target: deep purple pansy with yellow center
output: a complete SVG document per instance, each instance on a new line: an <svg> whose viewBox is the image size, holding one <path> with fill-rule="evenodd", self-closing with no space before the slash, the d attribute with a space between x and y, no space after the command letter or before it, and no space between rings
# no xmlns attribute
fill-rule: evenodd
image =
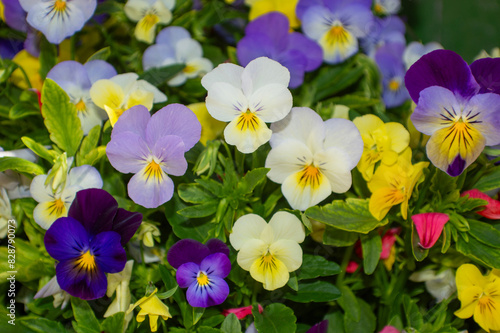
<svg viewBox="0 0 500 333"><path fill-rule="evenodd" d="M127 260L125 251L123 247L135 233L142 221L142 214L130 212L118 207L116 200L104 190L98 189L87 189L78 192L69 210L68 217L62 217L55 221L46 232L44 239L45 246L48 253L59 262L56 267L56 275L59 286L71 295L86 300L96 299L105 295L107 288L107 278L105 273L117 273L123 270Z"/></svg>

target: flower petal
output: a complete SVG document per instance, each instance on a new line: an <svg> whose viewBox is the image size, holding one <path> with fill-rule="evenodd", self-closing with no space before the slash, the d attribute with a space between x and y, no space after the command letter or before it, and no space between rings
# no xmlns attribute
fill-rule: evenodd
<svg viewBox="0 0 500 333"><path fill-rule="evenodd" d="M117 232L111 231L106 232L102 232L96 235L92 240L90 244L96 263L100 270L106 273L117 273L123 270L127 261L126 253L120 242L122 237Z"/></svg>
<svg viewBox="0 0 500 333"><path fill-rule="evenodd" d="M318 165L320 165L320 170L326 177L330 185L332 191L336 193L343 193L349 190L352 184L352 179L350 169L351 165L347 163L352 162L352 158L347 152L334 147L332 147L324 151L318 152L315 156L315 160Z"/></svg>
<svg viewBox="0 0 500 333"><path fill-rule="evenodd" d="M414 223L420 240L419 244L422 248L427 249L431 248L436 242L439 238L443 229L444 225L448 222L449 218L448 214L440 213L422 213L420 214L416 214L411 217Z"/></svg>
<svg viewBox="0 0 500 333"><path fill-rule="evenodd" d="M158 67L157 68L177 63L177 59L175 57L175 50L172 45L162 44L156 44L151 46L146 49L143 55L142 61L144 70L147 70L154 67Z"/></svg>
<svg viewBox="0 0 500 333"><path fill-rule="evenodd" d="M285 197L292 208L304 211L308 208L317 204L328 197L333 192L328 178L317 168L312 166L306 166L303 170L287 177L282 185L282 192Z"/></svg>
<svg viewBox="0 0 500 333"><path fill-rule="evenodd" d="M200 270L200 266L193 262L186 262L179 266L176 272L176 280L180 288L186 288L193 284L197 284L196 280L197 276Z"/></svg>
<svg viewBox="0 0 500 333"><path fill-rule="evenodd" d="M147 164L147 160L151 154L147 144L139 135L131 132L121 132L121 133L114 135L106 147L106 153L110 163L117 171L124 173L137 173Z"/></svg>
<svg viewBox="0 0 500 333"><path fill-rule="evenodd" d="M259 90L271 84L275 84L288 87L290 79L290 74L288 70L276 61L265 57L261 57L252 61L246 66L241 75L242 87L245 96L250 96Z"/></svg>
<svg viewBox="0 0 500 333"><path fill-rule="evenodd" d="M183 176L187 169L187 162L184 156L185 146L182 140L179 136L173 135L167 135L160 138L156 143L152 151L154 155L157 159L161 161L160 166L165 173L176 176Z"/></svg>
<svg viewBox="0 0 500 333"><path fill-rule="evenodd" d="M204 258L210 255L210 251L208 247L197 241L192 239L183 239L172 245L167 254L167 260L169 264L173 267L177 269L183 264L188 262L192 262L198 265L201 263Z"/></svg>
<svg viewBox="0 0 500 333"><path fill-rule="evenodd" d="M172 26L165 28L158 33L156 40L156 44L163 44L173 46L179 41L183 39L190 39L191 37L189 31L182 27L178 26Z"/></svg>
<svg viewBox="0 0 500 333"><path fill-rule="evenodd" d="M254 114L241 113L241 115L230 122L226 127L224 131L224 136L227 143L236 146L239 151L243 153L251 153L258 149L262 145L268 142L271 138L272 132L260 118Z"/></svg>
<svg viewBox="0 0 500 333"><path fill-rule="evenodd" d="M260 239L260 235L264 229L268 224L263 218L255 214L246 214L238 219L233 225L232 232L229 236L230 242L234 249L240 250L244 243L250 240L255 239Z"/></svg>
<svg viewBox="0 0 500 333"><path fill-rule="evenodd" d="M116 69L110 64L103 60L92 60L87 62L83 65L88 75L89 81L90 79L91 84L101 79L108 79L116 75L117 75Z"/></svg>
<svg viewBox="0 0 500 333"><path fill-rule="evenodd" d="M60 285L61 289L67 292L71 295L86 300L90 300L100 298L105 295L107 288L107 279L105 273L98 268L97 266L95 270L90 273L83 269L76 268L74 260L67 260L57 264L56 269L56 273L58 284Z"/></svg>
<svg viewBox="0 0 500 333"><path fill-rule="evenodd" d="M345 153L347 160L346 160L349 170L353 169L358 163L363 152L363 141L359 131L352 121L340 118L328 119L324 124L325 128L325 135L324 144L325 148L335 148Z"/></svg>
<svg viewBox="0 0 500 333"><path fill-rule="evenodd" d="M216 82L211 85L206 98L206 106L211 116L218 120L227 122L233 120L242 112L246 112L249 106L247 99L240 89L226 82ZM203 77L202 82L209 75L214 72L212 71Z"/></svg>
<svg viewBox="0 0 500 333"><path fill-rule="evenodd" d="M174 189L174 184L171 178L162 170L157 175L147 171L149 170L147 165L130 179L128 186L128 195L134 202L148 208L155 208L163 204L172 198Z"/></svg>
<svg viewBox="0 0 500 333"><path fill-rule="evenodd" d="M240 66L233 64L228 63L224 63L219 65L209 73L202 78L201 82L203 86L206 90L211 90L213 85L216 83L225 83L229 85L233 86L234 90L240 90L242 82L242 75L244 68Z"/></svg>
<svg viewBox="0 0 500 333"><path fill-rule="evenodd" d="M250 239L245 242L239 250L237 257L237 262L240 267L245 270L249 271L254 263L259 260L262 256L266 254L268 249L268 245L260 239Z"/></svg>
<svg viewBox="0 0 500 333"><path fill-rule="evenodd" d="M462 299L462 292L466 290L472 286L476 286L480 288L482 292L486 286L487 281L485 277L484 277L476 266L471 264L463 264L457 269L456 276L456 282L458 294L459 299Z"/></svg>
<svg viewBox="0 0 500 333"><path fill-rule="evenodd" d="M68 208L69 208L66 202L58 202L62 199L58 198L58 199L55 198L50 201L40 202L35 208L33 212L33 217L35 221L38 225L44 229L48 229L53 223L55 221L59 218L67 216Z"/></svg>
<svg viewBox="0 0 500 333"><path fill-rule="evenodd" d="M269 222L269 225L272 227L275 240L280 240L282 239L295 241L297 243L301 243L304 241L305 237L304 227L302 223L295 215L284 211L280 211L275 213Z"/></svg>
<svg viewBox="0 0 500 333"><path fill-rule="evenodd" d="M47 74L47 78L54 80L59 86L67 92L72 88L76 88L81 90L86 89L90 89L91 85L87 72L82 64L78 62L74 61L63 61L54 66Z"/></svg>
<svg viewBox="0 0 500 333"><path fill-rule="evenodd" d="M228 247L225 243L220 240L216 238L212 238L207 241L205 245L207 246L212 254L217 253L222 253L229 257L230 251Z"/></svg>
<svg viewBox="0 0 500 333"><path fill-rule="evenodd" d="M310 150L303 142L293 139L289 139L285 141L281 141L281 143L273 148L269 152L265 162L265 167L272 169L267 173L268 178L275 182L280 184L284 182L287 177L302 170L304 166L308 165L313 161L313 156ZM271 140L275 139L274 132Z"/></svg>
<svg viewBox="0 0 500 333"><path fill-rule="evenodd" d="M254 113L265 122L275 122L282 119L291 111L293 103L293 98L290 92L285 85L277 84L268 84L261 88L254 91L248 101L250 111Z"/></svg>
<svg viewBox="0 0 500 333"><path fill-rule="evenodd" d="M89 246L89 235L80 222L71 217L63 217L55 221L47 231L44 237L44 242L46 249L50 256L57 260L62 261L74 259L80 255L82 251L86 250Z"/></svg>
<svg viewBox="0 0 500 333"><path fill-rule="evenodd" d="M258 260L253 263L250 269L250 274L256 281L264 283L263 284L264 289L269 290L274 290L283 287L288 281L289 277L289 273L287 268L283 262L275 258L274 257L273 263L266 265L262 263L262 260Z"/></svg>
<svg viewBox="0 0 500 333"><path fill-rule="evenodd" d="M493 93L500 94L500 80L498 79L500 76L500 59L496 58L482 58L484 59L479 59L473 62L470 66L471 71L477 82L481 88L479 93Z"/></svg>
<svg viewBox="0 0 500 333"><path fill-rule="evenodd" d="M269 250L271 254L284 264L289 272L292 272L298 269L302 264L302 249L298 243L293 240L285 239L279 239L270 246Z"/></svg>
<svg viewBox="0 0 500 333"><path fill-rule="evenodd" d="M103 182L99 172L97 169L89 165L83 165L81 166L72 168L68 175L67 182L66 186L70 186L77 185L83 188L83 189L88 188L102 188Z"/></svg>
<svg viewBox="0 0 500 333"><path fill-rule="evenodd" d="M200 267L201 270L206 272L210 280L214 275L220 278L224 278L228 276L230 272L231 268L231 264L229 259L226 254L220 253L213 253L208 256L201 262Z"/></svg>
<svg viewBox="0 0 500 333"><path fill-rule="evenodd" d="M118 208L118 209L113 221L112 231L117 232L121 237L121 243L123 247L130 240L137 230L142 222L143 217L141 213L133 212L128 211L122 208Z"/></svg>
<svg viewBox="0 0 500 333"><path fill-rule="evenodd" d="M140 137L145 140L146 136L146 128L151 116L148 110L145 106L141 105L137 105L123 112L123 113L115 124L112 131L111 136L113 140L114 136L124 132L132 132Z"/></svg>

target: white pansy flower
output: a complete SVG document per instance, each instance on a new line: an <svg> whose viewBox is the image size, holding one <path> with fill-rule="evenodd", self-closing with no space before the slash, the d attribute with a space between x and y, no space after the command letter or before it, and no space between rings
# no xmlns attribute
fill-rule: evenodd
<svg viewBox="0 0 500 333"><path fill-rule="evenodd" d="M134 22L138 22L134 32L136 38L141 41L148 43L152 43L154 41L156 24L168 24L172 19L172 12L171 12L175 5L175 0L129 0L125 5L124 10L127 16Z"/></svg>
<svg viewBox="0 0 500 333"><path fill-rule="evenodd" d="M435 298L438 303L444 300L449 298L457 289L455 279L455 275L452 269L449 268L445 270L438 273L436 270L428 269L414 273L408 278L412 281L417 282L425 282L425 286L427 291Z"/></svg>

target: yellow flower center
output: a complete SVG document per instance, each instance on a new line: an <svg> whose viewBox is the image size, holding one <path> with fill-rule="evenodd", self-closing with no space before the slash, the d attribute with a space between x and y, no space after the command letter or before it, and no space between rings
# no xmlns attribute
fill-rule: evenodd
<svg viewBox="0 0 500 333"><path fill-rule="evenodd" d="M56 0L54 4L54 8L55 10L61 12L59 11L64 11L66 8L66 1L60 0Z"/></svg>
<svg viewBox="0 0 500 333"><path fill-rule="evenodd" d="M396 91L398 90L400 86L400 82L396 79L393 79L389 82L388 87L391 91Z"/></svg>
<svg viewBox="0 0 500 333"><path fill-rule="evenodd" d="M142 19L140 23L143 30L148 31L154 27L159 21L159 16L155 14L150 13L150 14L145 15L143 19Z"/></svg>
<svg viewBox="0 0 500 333"><path fill-rule="evenodd" d="M380 4L376 4L375 3L374 8L375 13L379 14L383 14L384 13L384 9L382 5Z"/></svg>
<svg viewBox="0 0 500 333"><path fill-rule="evenodd" d="M77 111L80 112L84 112L86 109L86 105L84 101L82 100L84 99L80 99L75 105Z"/></svg>
<svg viewBox="0 0 500 333"><path fill-rule="evenodd" d="M323 175L320 170L320 169L316 167L312 164L305 166L301 171L297 173L298 183L300 186L305 187L310 187L314 189L318 188L320 185L323 179Z"/></svg>
<svg viewBox="0 0 500 333"><path fill-rule="evenodd" d="M188 65L190 64L186 65L184 69L183 68L183 72L186 74L189 74L194 73L197 69L197 67L193 65Z"/></svg>
<svg viewBox="0 0 500 333"><path fill-rule="evenodd" d="M272 271L270 272L277 270L276 258L270 253L268 252L260 258L259 268L263 270L264 271Z"/></svg>
<svg viewBox="0 0 500 333"><path fill-rule="evenodd" d="M50 203L48 207L50 216L51 215L59 216L63 215L65 209L64 202L59 198Z"/></svg>
<svg viewBox="0 0 500 333"><path fill-rule="evenodd" d="M160 165L154 160L153 160L146 166L145 173L148 181L150 179L148 178L160 179L160 181L163 177L163 172Z"/></svg>
<svg viewBox="0 0 500 333"><path fill-rule="evenodd" d="M342 45L347 43L349 38L349 34L344 28L342 25L338 25L331 27L327 34L327 39L330 44L342 44Z"/></svg>
<svg viewBox="0 0 500 333"><path fill-rule="evenodd" d="M493 311L495 307L493 299L487 295L483 292L479 297L478 302L479 308L481 313L484 314L486 311L491 312Z"/></svg>
<svg viewBox="0 0 500 333"><path fill-rule="evenodd" d="M96 269L96 265L95 258L90 252L88 249L85 253L81 253L83 254L76 260L75 265L80 269L82 269L86 271L92 271Z"/></svg>
<svg viewBox="0 0 500 333"><path fill-rule="evenodd" d="M202 272L199 272L197 279L197 281L198 285L203 286L205 286L209 284L209 279L207 275Z"/></svg>
<svg viewBox="0 0 500 333"><path fill-rule="evenodd" d="M241 113L241 114L238 119L237 126L236 126L240 131L251 130L256 131L256 130L258 126L258 118L255 114L249 110L245 111L247 112Z"/></svg>

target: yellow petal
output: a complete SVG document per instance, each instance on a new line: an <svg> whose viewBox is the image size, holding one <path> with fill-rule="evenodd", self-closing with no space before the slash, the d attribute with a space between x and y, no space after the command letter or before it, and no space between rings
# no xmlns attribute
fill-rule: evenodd
<svg viewBox="0 0 500 333"><path fill-rule="evenodd" d="M237 256L237 261L239 266L243 269L249 271L254 263L260 259L262 255L266 254L268 248L268 244L265 244L262 240L258 239L251 239L246 241L240 249Z"/></svg>
<svg viewBox="0 0 500 333"><path fill-rule="evenodd" d="M258 260L253 263L250 269L250 273L253 278L257 281L262 282L264 289L269 290L274 290L283 287L287 282L289 278L289 273L284 263L279 260L271 254L261 256Z"/></svg>
<svg viewBox="0 0 500 333"><path fill-rule="evenodd" d="M388 213L392 206L396 205L404 201L404 194L400 191L396 189L387 188L383 188L373 193L370 199L369 204L369 210L372 215L379 221L383 219Z"/></svg>
<svg viewBox="0 0 500 333"><path fill-rule="evenodd" d="M464 290L473 286L477 286L484 290L486 283L486 279L475 265L469 264L463 264L457 269L456 276L456 282L458 294L459 299L461 299L461 292Z"/></svg>
<svg viewBox="0 0 500 333"><path fill-rule="evenodd" d="M296 242L291 240L281 239L270 245L269 252L280 261L284 264L289 272L292 272L298 269L302 264L302 249L300 245Z"/></svg>
<svg viewBox="0 0 500 333"><path fill-rule="evenodd" d="M478 304L478 299L482 292L482 289L476 286L473 286L461 291L461 301L462 307L454 313L458 317L463 319L470 318L474 313Z"/></svg>
<svg viewBox="0 0 500 333"><path fill-rule="evenodd" d="M474 321L479 324L482 328L488 332L491 330L496 331L500 330L500 299L492 297L486 296L481 296L477 302L474 313Z"/></svg>
<svg viewBox="0 0 500 333"><path fill-rule="evenodd" d="M272 132L267 126L255 113L249 112L241 112L237 118L236 118L227 125L224 131L224 135L226 142L237 147L238 150L243 153L251 153L253 152L262 145L270 140Z"/></svg>
<svg viewBox="0 0 500 333"><path fill-rule="evenodd" d="M371 114L368 114L363 116L357 117L353 120L353 122L356 126L360 132L361 135L366 134L368 134L374 131L378 128L384 125L384 123L380 118L376 116Z"/></svg>
<svg viewBox="0 0 500 333"><path fill-rule="evenodd" d="M213 140L221 136L226 125L226 123L220 121L215 119L209 114L205 103L196 103L186 106L194 112L198 120L202 126L200 141L204 146L208 140Z"/></svg>
<svg viewBox="0 0 500 333"><path fill-rule="evenodd" d="M144 16L137 24L134 33L135 37L139 40L150 44L153 43L155 36L155 30L156 26L161 19L156 15L151 13Z"/></svg>
<svg viewBox="0 0 500 333"><path fill-rule="evenodd" d="M12 61L18 65L23 69L27 76L32 88L42 91L43 81L39 73L41 66L38 58L34 57L25 50L22 50L13 57ZM16 69L12 74L10 78L14 84L23 89L29 88L29 85L20 69Z"/></svg>
<svg viewBox="0 0 500 333"><path fill-rule="evenodd" d="M390 122L385 124L385 129L387 134L391 140L391 149L397 153L400 153L409 146L410 134L406 128L402 124L394 122Z"/></svg>
<svg viewBox="0 0 500 333"><path fill-rule="evenodd" d="M151 110L153 105L154 97L154 93L149 91L143 90L139 88L138 88L131 93L128 98L127 101L125 108L127 110L132 107L138 105L143 105L149 110Z"/></svg>
<svg viewBox="0 0 500 333"><path fill-rule="evenodd" d="M121 108L124 102L125 95L121 86L111 81L112 80L102 79L104 80L99 80L93 84L90 90L90 94L91 98L95 105L99 107L104 109L106 105L109 109L117 109Z"/></svg>

